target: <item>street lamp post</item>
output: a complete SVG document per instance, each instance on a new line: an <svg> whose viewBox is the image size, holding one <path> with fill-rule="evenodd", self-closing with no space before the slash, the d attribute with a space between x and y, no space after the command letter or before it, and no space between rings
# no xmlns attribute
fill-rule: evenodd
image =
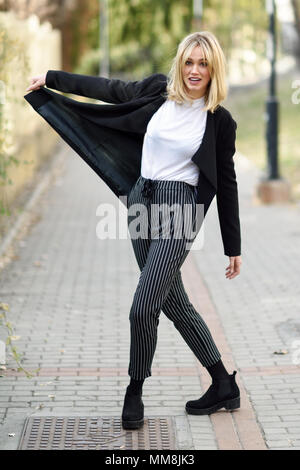
<svg viewBox="0 0 300 470"><path fill-rule="evenodd" d="M270 61L271 67L271 71L269 83L269 95L266 101L266 133L267 155L267 175L261 179L257 187L257 197L264 203L270 203L285 202L289 201L290 195L290 190L289 183L279 176L278 163L278 113L279 107L276 95L276 71L275 67L276 63L276 13L275 0L266 0L266 9L269 16L269 32L267 40L267 56Z"/></svg>
<svg viewBox="0 0 300 470"><path fill-rule="evenodd" d="M99 0L99 26L100 52L101 50L99 69L99 75L104 77L109 78L109 29L108 6L108 0Z"/></svg>
<svg viewBox="0 0 300 470"><path fill-rule="evenodd" d="M199 31L201 30L203 11L203 0L193 0L193 30L195 31Z"/></svg>
<svg viewBox="0 0 300 470"><path fill-rule="evenodd" d="M266 114L267 118L266 135L267 144L268 166L268 179L279 179L278 162L278 100L276 96L276 72L275 68L276 62L276 25L275 0L266 0L266 8L269 15L269 33L267 41L267 55L270 61L271 67L271 71L269 83L269 96L266 101Z"/></svg>

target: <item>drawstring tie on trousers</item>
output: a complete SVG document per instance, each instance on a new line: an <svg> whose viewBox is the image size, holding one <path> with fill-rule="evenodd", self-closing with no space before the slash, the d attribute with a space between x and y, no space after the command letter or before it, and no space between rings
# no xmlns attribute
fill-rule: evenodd
<svg viewBox="0 0 300 470"><path fill-rule="evenodd" d="M153 191L153 181L150 179L146 179L143 186L142 191L142 195L145 197L150 199L152 197Z"/></svg>

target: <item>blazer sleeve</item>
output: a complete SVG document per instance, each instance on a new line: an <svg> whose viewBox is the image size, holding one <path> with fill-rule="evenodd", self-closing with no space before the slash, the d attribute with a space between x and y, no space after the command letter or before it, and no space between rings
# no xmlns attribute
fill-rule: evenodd
<svg viewBox="0 0 300 470"><path fill-rule="evenodd" d="M225 255L230 256L237 256L241 255L241 236L239 212L238 190L233 157L236 150L235 145L237 124L233 118L229 115L222 127L220 140L217 147L217 193L216 195L219 220Z"/></svg>
<svg viewBox="0 0 300 470"><path fill-rule="evenodd" d="M125 81L118 79L111 79L103 77L78 74L57 70L48 70L46 77L45 83L48 88L52 88L65 93L71 93L100 100L109 103L118 104L126 102L140 95L144 95L151 91L151 88L160 77L163 77L163 74L155 73L139 81Z"/></svg>

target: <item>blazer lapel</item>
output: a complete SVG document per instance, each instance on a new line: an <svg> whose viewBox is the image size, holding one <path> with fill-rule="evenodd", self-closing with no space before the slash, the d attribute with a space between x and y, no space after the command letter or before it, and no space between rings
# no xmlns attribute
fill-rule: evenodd
<svg viewBox="0 0 300 470"><path fill-rule="evenodd" d="M192 161L198 166L200 170L214 187L217 191L217 179L216 156L215 127L214 122L214 115L208 110L207 115L206 128L203 137L202 142L196 152L192 157Z"/></svg>

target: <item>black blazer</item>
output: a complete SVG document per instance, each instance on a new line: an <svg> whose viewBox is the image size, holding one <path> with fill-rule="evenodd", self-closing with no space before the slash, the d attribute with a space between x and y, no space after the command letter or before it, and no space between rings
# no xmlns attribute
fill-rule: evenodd
<svg viewBox="0 0 300 470"><path fill-rule="evenodd" d="M48 70L46 77L46 86L31 92L23 97L87 163L101 178L117 196L128 195L140 174L143 141L149 120L166 99L165 94L167 82L166 75L158 73L153 74L140 81L129 81L77 74L62 71ZM204 217L216 194L219 220L225 256L237 256L241 254L241 242L238 193L233 157L235 153L236 123L229 111L222 106L218 106L214 113L208 112L205 132L200 146L191 159L200 168L197 190L197 202L204 205ZM83 103L47 89L49 88L101 100L108 104Z"/></svg>

